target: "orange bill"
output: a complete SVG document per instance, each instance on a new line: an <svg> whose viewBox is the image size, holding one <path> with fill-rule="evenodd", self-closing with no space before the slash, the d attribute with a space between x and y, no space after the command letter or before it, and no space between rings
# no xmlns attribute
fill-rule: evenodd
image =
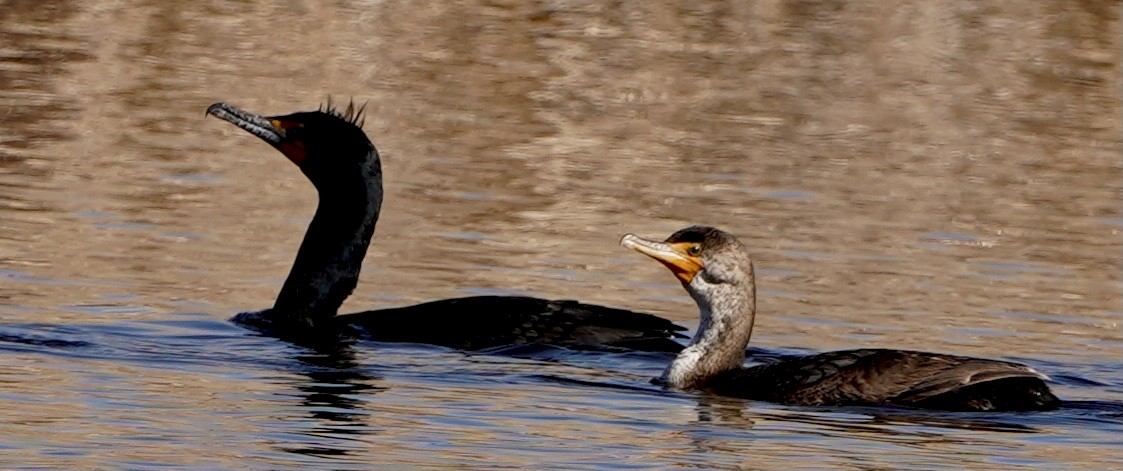
<svg viewBox="0 0 1123 471"><path fill-rule="evenodd" d="M684 284L689 284L697 274L704 268L704 264L698 257L689 255L688 250L694 243L682 243L672 244L650 240L631 234L626 234L621 240L621 245L639 252L655 259L667 266Z"/></svg>

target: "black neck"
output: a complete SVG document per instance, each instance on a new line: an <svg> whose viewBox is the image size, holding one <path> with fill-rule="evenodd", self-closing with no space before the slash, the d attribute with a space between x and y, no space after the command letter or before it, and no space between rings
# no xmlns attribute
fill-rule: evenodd
<svg viewBox="0 0 1123 471"><path fill-rule="evenodd" d="M381 171L378 159L375 155L363 163L361 171L340 173L329 178L313 179L319 193L319 205L306 233L293 266L273 307L273 314L297 324L315 324L336 314L340 306L356 286L363 261L378 219L382 198Z"/></svg>

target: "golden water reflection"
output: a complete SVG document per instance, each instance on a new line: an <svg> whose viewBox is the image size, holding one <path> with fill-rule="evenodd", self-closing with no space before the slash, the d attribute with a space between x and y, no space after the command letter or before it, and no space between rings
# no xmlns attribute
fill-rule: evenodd
<svg viewBox="0 0 1123 471"><path fill-rule="evenodd" d="M194 353L173 370L96 355L84 360L14 349L4 383L19 399L20 434L53 433L62 444L102 446L83 463L126 463L137 435L165 436L138 453L152 462L191 463L177 445L226 451L210 466L237 466L239 453L273 464L301 427L286 428L286 407L322 412L330 423L339 404L321 403L313 364L269 374L268 366L222 365L208 333L233 313L270 306L315 205L315 193L295 168L261 142L202 114L208 104L224 100L264 114L313 109L330 96L368 103L366 129L384 155L386 202L362 281L344 309L357 310L481 292L518 292L645 310L688 323L697 315L688 298L660 266L616 246L623 232L659 237L688 224L706 223L735 232L753 248L761 278L757 346L817 350L876 345L1028 360L1055 375L1070 370L1109 389L1060 385L1062 396L1118 401L1114 372L1123 353L1121 119L1119 3L877 2L437 2L161 2L64 2L10 4L0 15L0 267L0 317L6 324L84 326L143 333L104 337L163 360L174 322L199 323L175 349ZM585 423L629 405L622 395L609 395L609 406L562 406L562 387L431 383L365 371L382 360L424 365L430 354L376 355L341 370L370 375L343 381L345 403L380 410L358 427L399 437L385 442L359 437L350 456L365 457L384 443L403 445L440 431L447 438L383 457L402 466L436 458L482 464L497 453L482 436L496 439L510 466L535 466L533 444L566 443L555 462L591 466L604 456L582 446L621 445L635 462L769 467L848 447L870 458L864 465L841 455L823 466L921 467L967 449L988 456L1020 439L993 431L955 432L955 440L885 445L856 426L824 432L817 425L732 406L750 419L701 426L696 408L668 410L665 401L645 406L671 424ZM1025 460L1081 468L1121 459L1094 429L1036 423L1033 430L1081 439L1017 448ZM416 418L426 404L456 404L484 387L504 401L452 408L452 422ZM982 457L971 467L1007 469L1011 463ZM240 330L214 333L237 349ZM492 422L543 441L513 439ZM887 434L909 437L909 426L890 426ZM15 448L25 452L39 446L33 437ZM765 441L748 450L746 433ZM43 335L87 338L66 330ZM226 430L208 437L211 422Z"/></svg>

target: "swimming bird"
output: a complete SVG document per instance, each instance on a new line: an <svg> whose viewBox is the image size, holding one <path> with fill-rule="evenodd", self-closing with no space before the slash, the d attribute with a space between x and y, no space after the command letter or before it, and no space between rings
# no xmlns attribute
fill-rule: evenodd
<svg viewBox="0 0 1123 471"><path fill-rule="evenodd" d="M422 304L336 316L339 307L356 287L362 265L380 213L383 196L381 161L377 149L361 128L363 111L352 104L340 111L329 104L317 110L270 117L256 115L224 103L214 103L205 112L233 124L272 145L298 167L318 191L319 202L290 271L271 309L235 315L234 322L280 337L298 339L326 329L355 325L372 340L422 343L471 350L514 344L542 343L581 349L627 349L677 352L683 346L674 340L684 328L658 316L565 300L552 300L521 296L478 296L437 300Z"/></svg>
<svg viewBox="0 0 1123 471"><path fill-rule="evenodd" d="M1037 410L1056 408L1060 402L1046 384L1046 376L1027 366L1017 363L918 351L883 349L864 349L836 351L788 359L752 367L744 367L745 351L751 336L756 314L756 293L753 263L746 248L735 236L712 227L694 226L679 230L662 242L628 234L621 239L621 244L655 259L670 269L693 298L700 311L700 325L694 337L665 370L659 381L670 387L685 390L701 390L727 396L787 404L828 406L839 405L891 405L956 411Z"/></svg>

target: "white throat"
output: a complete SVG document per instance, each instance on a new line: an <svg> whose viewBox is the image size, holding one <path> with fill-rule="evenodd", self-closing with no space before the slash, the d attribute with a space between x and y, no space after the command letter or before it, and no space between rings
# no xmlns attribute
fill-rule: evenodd
<svg viewBox="0 0 1123 471"><path fill-rule="evenodd" d="M681 389L695 389L703 387L708 379L726 370L741 367L745 359L745 350L751 336L755 313L755 284L750 280L747 287L727 284L713 285L695 277L688 289L698 305L700 316L699 328L686 348L680 352L665 370L661 378L669 386Z"/></svg>

